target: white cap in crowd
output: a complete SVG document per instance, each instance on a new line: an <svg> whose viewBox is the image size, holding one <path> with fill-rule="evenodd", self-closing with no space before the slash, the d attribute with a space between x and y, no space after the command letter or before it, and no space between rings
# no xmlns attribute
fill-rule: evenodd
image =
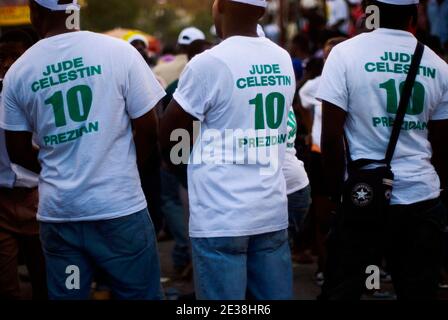
<svg viewBox="0 0 448 320"><path fill-rule="evenodd" d="M394 5L408 5L419 4L419 0L376 0L379 2Z"/></svg>
<svg viewBox="0 0 448 320"><path fill-rule="evenodd" d="M315 8L319 6L319 4L317 0L301 0L300 3L301 7L305 9L311 9Z"/></svg>
<svg viewBox="0 0 448 320"><path fill-rule="evenodd" d="M204 33L200 30L194 27L189 27L185 29L179 34L178 40L178 44L183 45L189 45L193 42L197 40L205 40L206 38Z"/></svg>
<svg viewBox="0 0 448 320"><path fill-rule="evenodd" d="M139 32L135 31L132 31L128 33L123 37L128 43L131 43L138 40L143 42L148 49L149 44L148 41L148 40L145 36Z"/></svg>
<svg viewBox="0 0 448 320"><path fill-rule="evenodd" d="M33 0L36 2L43 7L44 7L52 11L65 11L68 9L79 9L79 7L78 0L72 0L71 3L65 4L59 4L59 0Z"/></svg>
<svg viewBox="0 0 448 320"><path fill-rule="evenodd" d="M265 0L231 0L231 1L243 3L256 6L262 7L266 8L267 6L267 1Z"/></svg>

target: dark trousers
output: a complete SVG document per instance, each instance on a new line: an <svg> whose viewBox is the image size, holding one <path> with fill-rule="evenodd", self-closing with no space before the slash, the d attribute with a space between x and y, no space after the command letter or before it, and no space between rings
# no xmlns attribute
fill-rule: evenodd
<svg viewBox="0 0 448 320"><path fill-rule="evenodd" d="M23 255L30 277L32 288L32 297L36 300L43 300L47 299L47 290L45 278L45 269L44 258L42 253L40 240L38 235L33 236L23 235L5 230L0 228L0 300L5 299L22 299L18 273L19 259L19 252Z"/></svg>
<svg viewBox="0 0 448 320"><path fill-rule="evenodd" d="M32 286L33 299L41 300L47 298L47 292L45 272L45 263L39 238L39 228L36 219L36 215L38 198L37 189L23 189L19 188L9 189L0 188L0 300L5 299L18 299L22 298L18 273L19 257L22 256L27 267Z"/></svg>
<svg viewBox="0 0 448 320"><path fill-rule="evenodd" d="M325 270L325 281L320 299L343 300L359 299L366 288L366 268L370 265L380 266L383 257L385 258L392 277L398 299L437 299L438 282L443 258L443 248L444 230L446 223L446 210L441 200L437 199L409 205L398 205L390 207L383 228L372 227L358 223L344 223L343 212L339 212L335 225L329 236L328 243L328 259Z"/></svg>

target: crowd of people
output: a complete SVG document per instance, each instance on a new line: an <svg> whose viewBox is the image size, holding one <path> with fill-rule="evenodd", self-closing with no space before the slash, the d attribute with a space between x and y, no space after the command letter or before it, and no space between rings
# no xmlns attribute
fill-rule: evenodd
<svg viewBox="0 0 448 320"><path fill-rule="evenodd" d="M212 38L193 26L183 29L175 45L166 44L161 52L151 52L146 35L134 32L124 40L67 27L67 6L78 6L75 0L30 0L31 20L36 34L26 28L5 32L0 39L0 210L0 298L21 299L18 265L24 263L27 267L35 299L89 299L93 281L107 288L115 299L164 299L157 242L171 237L175 243L171 256L176 279L194 281L197 300L277 300L293 298L293 263L309 263L317 256L316 283L323 289L318 299L359 299L365 291L366 266L377 265L383 277L391 276L398 299L436 299L438 290L448 287L447 177L448 157L445 139L448 131L448 49L448 0L357 0L298 1L299 9L284 50L280 45L283 37L271 13L266 15L267 0L214 0L212 11L215 26ZM365 8L371 5L378 9L379 29L369 30ZM372 173L390 188L368 184ZM382 210L367 211L381 199L387 204ZM347 186L360 174L366 180Z"/></svg>

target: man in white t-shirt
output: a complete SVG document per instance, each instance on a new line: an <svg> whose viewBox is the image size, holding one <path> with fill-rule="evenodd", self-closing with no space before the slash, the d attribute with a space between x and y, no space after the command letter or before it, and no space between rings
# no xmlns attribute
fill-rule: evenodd
<svg viewBox="0 0 448 320"><path fill-rule="evenodd" d="M162 79L163 79L167 87L171 85L174 82L178 80L180 75L188 62L189 58L194 50L194 46L191 45L198 40L204 40L206 39L205 35L202 31L195 27L187 27L181 31L178 37L177 48L178 53L175 57L173 61L167 62L161 61L155 66L153 70L156 75Z"/></svg>
<svg viewBox="0 0 448 320"><path fill-rule="evenodd" d="M350 15L348 3L344 0L326 0L327 18L328 19L327 24L328 27L341 33L347 35L349 31Z"/></svg>
<svg viewBox="0 0 448 320"><path fill-rule="evenodd" d="M257 22L265 14L266 0L215 0L213 11L218 35L224 40L217 46L195 57L187 66L180 79L179 86L161 122L161 143L164 150L169 152L174 143L169 141L171 133L178 128L193 131L193 121L200 120L200 139L195 141L188 169L188 186L190 205L190 225L196 293L199 299L288 299L292 297L292 270L287 235L288 222L286 185L282 170L286 150L288 109L292 104L295 87L294 72L289 54L268 39L257 36ZM268 155L266 160L261 154Z"/></svg>
<svg viewBox="0 0 448 320"><path fill-rule="evenodd" d="M300 88L299 93L300 98L302 107L306 110L310 111L313 115L313 119L311 133L312 146L311 149L316 151L320 153L321 148L320 145L321 141L322 121L322 103L317 99L316 94L319 87L321 76L309 80Z"/></svg>
<svg viewBox="0 0 448 320"><path fill-rule="evenodd" d="M297 133L297 121L292 107L288 115L288 119L287 123L288 129L287 148L283 168L283 172L286 182L286 187L288 199L289 232L289 236L292 241L292 248L298 250L299 246L299 233L304 219L308 212L311 202L311 190L307 173L305 170L304 163L298 159L295 144Z"/></svg>
<svg viewBox="0 0 448 320"><path fill-rule="evenodd" d="M6 130L6 142L11 161L40 174L39 190L40 198L37 218L41 224L41 237L47 265L49 297L53 299L85 299L89 297L93 271L102 272L117 299L160 299L159 264L153 226L148 214L146 201L140 183L138 167L142 167L156 151L157 123L154 107L165 94L138 51L124 41L89 32L67 29L67 6L73 6L77 1L33 0L30 4L32 23L43 39L27 51L11 68L5 77L0 115L0 127ZM31 156L32 144L30 140L34 132L39 149L39 161Z"/></svg>
<svg viewBox="0 0 448 320"><path fill-rule="evenodd" d="M390 207L388 211L386 229L382 234L372 234L370 238L384 239L388 267L392 275L398 299L432 299L436 297L438 278L441 262L443 232L446 221L446 212L440 200L441 186L445 190L448 163L446 143L443 139L448 134L448 65L426 46L391 166L395 177ZM333 49L325 65L318 94L323 103L323 114L322 149L327 180L335 199L340 197L345 169L343 135L345 131L352 160L365 159L384 160L400 98L400 89L405 81L417 40L407 29L415 22L418 0L382 0L371 2L380 9L380 28L372 32L363 34L344 42ZM322 297L333 299L359 298L364 288L366 270L362 268L370 247L362 241L356 225L337 224L330 243L328 263Z"/></svg>
<svg viewBox="0 0 448 320"><path fill-rule="evenodd" d="M318 258L318 267L315 278L318 285L322 285L324 278L324 269L326 257L326 250L325 245L332 217L332 212L335 210L333 202L330 200L326 182L324 178L321 150L322 112L322 102L317 98L317 94L321 79L320 75L315 78L307 81L299 91L300 101L303 108L313 113L313 120L311 134L312 141L310 167L309 174L311 186L313 206L310 213L315 216L316 230L316 251ZM333 47L347 39L344 37L337 37L329 39L325 44L324 49L324 60L326 60Z"/></svg>

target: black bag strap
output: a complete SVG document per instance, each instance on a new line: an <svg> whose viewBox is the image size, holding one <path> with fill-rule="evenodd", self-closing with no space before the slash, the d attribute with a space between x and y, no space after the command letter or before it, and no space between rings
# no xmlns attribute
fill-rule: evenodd
<svg viewBox="0 0 448 320"><path fill-rule="evenodd" d="M390 167L396 147L403 123L414 85L424 50L424 45L420 42L418 42L412 60L408 74L402 91L398 109L391 135L385 158L385 163L389 169Z"/></svg>

